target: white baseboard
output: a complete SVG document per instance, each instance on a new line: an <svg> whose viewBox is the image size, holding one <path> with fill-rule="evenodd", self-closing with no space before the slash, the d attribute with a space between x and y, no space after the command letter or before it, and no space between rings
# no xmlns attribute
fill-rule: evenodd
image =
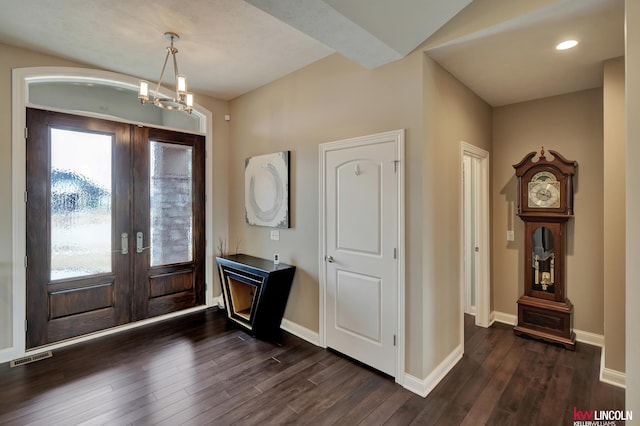
<svg viewBox="0 0 640 426"><path fill-rule="evenodd" d="M445 358L425 379L421 379L406 373L404 374L403 387L408 390L421 396L422 397L426 397L435 387L451 370L463 356L463 348L461 344Z"/></svg>
<svg viewBox="0 0 640 426"><path fill-rule="evenodd" d="M597 334L580 330L574 329L576 336L576 341L599 347L604 348L604 336ZM604 349L602 352L604 353Z"/></svg>
<svg viewBox="0 0 640 426"><path fill-rule="evenodd" d="M16 352L13 347L9 347L11 348L1 349L0 352L0 364L4 363L9 362L17 358Z"/></svg>
<svg viewBox="0 0 640 426"><path fill-rule="evenodd" d="M497 322L509 325L514 326L517 324L517 316L515 315L505 313L497 311L493 311L490 316L492 325L495 322Z"/></svg>
<svg viewBox="0 0 640 426"><path fill-rule="evenodd" d="M585 343L593 346L604 347L604 336L597 334L576 329L574 329L576 336L576 340L579 342ZM493 311L491 315L491 322L497 322L512 326L515 326L517 323L517 316L512 314L505 313L497 311Z"/></svg>
<svg viewBox="0 0 640 426"><path fill-rule="evenodd" d="M216 306L220 309L225 309L224 299L222 295L221 293L221 295L213 297L211 306Z"/></svg>
<svg viewBox="0 0 640 426"><path fill-rule="evenodd" d="M611 369L603 368L600 374L600 381L622 388L626 388L626 374L621 372L616 371Z"/></svg>
<svg viewBox="0 0 640 426"><path fill-rule="evenodd" d="M615 370L606 368L605 365L605 353L606 349L604 346L601 351L600 376L600 381L619 387L626 389L626 374Z"/></svg>
<svg viewBox="0 0 640 426"><path fill-rule="evenodd" d="M320 345L319 333L302 326L287 319L283 317L280 328L292 334L317 346L321 346Z"/></svg>

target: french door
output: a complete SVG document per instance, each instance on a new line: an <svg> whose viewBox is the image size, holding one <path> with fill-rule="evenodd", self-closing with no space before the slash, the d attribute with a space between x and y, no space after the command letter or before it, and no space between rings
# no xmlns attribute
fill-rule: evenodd
<svg viewBox="0 0 640 426"><path fill-rule="evenodd" d="M33 348L138 320L204 304L204 258L205 254L204 211L204 138L200 136L28 108L27 113L27 191L26 195L27 251L27 348Z"/></svg>

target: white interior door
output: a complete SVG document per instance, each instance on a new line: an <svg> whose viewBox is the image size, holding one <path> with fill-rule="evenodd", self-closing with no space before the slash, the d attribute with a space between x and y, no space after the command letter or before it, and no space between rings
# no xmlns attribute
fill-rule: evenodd
<svg viewBox="0 0 640 426"><path fill-rule="evenodd" d="M396 151L396 142L388 139L382 142L378 141L327 151L324 160L326 225L324 234L325 244L325 321L326 345L385 373L396 376L396 351L394 345L397 332L397 295L398 201Z"/></svg>

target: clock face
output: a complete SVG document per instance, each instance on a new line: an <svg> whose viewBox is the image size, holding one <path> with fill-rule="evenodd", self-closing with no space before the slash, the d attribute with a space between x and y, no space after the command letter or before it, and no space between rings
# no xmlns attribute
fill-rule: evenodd
<svg viewBox="0 0 640 426"><path fill-rule="evenodd" d="M560 184L552 173L543 171L536 174L528 184L528 207L533 208L556 208L560 207Z"/></svg>

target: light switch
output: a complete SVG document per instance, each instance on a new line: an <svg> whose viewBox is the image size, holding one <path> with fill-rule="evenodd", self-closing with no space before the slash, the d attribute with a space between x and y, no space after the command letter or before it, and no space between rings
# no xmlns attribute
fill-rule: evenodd
<svg viewBox="0 0 640 426"><path fill-rule="evenodd" d="M280 236L279 231L277 230L271 230L270 233L270 239L273 240L279 240Z"/></svg>
<svg viewBox="0 0 640 426"><path fill-rule="evenodd" d="M507 230L507 241L514 241L515 239L514 231L512 230Z"/></svg>

